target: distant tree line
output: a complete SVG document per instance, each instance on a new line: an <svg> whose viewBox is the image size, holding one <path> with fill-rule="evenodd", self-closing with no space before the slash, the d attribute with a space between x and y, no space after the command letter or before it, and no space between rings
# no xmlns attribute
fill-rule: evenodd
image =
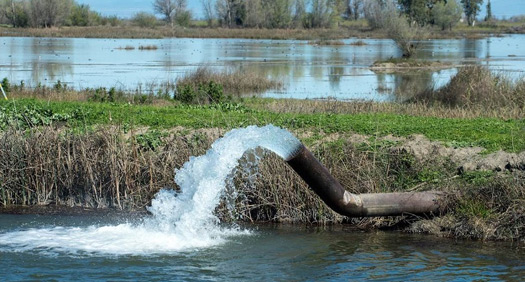
<svg viewBox="0 0 525 282"><path fill-rule="evenodd" d="M108 24L115 25L119 23L117 17L104 17L90 9L89 5L79 4L72 0L0 0L0 23L11 25L15 27L39 27L70 26L79 26L102 25Z"/></svg>
<svg viewBox="0 0 525 282"><path fill-rule="evenodd" d="M229 27L283 28L315 28L336 26L343 20L356 20L374 13L374 8L387 6L405 17L411 25L416 24L420 26L431 25L437 25L444 29L450 28L461 20L463 12L469 24L473 25L483 0L201 0L205 19L211 26L215 19L219 25ZM178 2L174 0L158 0L154 2ZM487 5L488 13L491 13L489 0Z"/></svg>
<svg viewBox="0 0 525 282"><path fill-rule="evenodd" d="M327 28L336 26L345 20L357 20L365 16L372 28L382 28L380 24L386 6L390 13L395 13L405 19L411 27L435 25L445 29L449 29L459 22L463 13L469 25L473 25L478 14L483 0L200 0L204 17L209 26L218 25L225 27L276 28ZM17 27L42 27L65 26L116 25L120 21L115 17L105 17L90 9L89 5L79 4L72 0L0 0L0 24L7 24ZM189 26L192 19L192 14L188 7L188 0L152 0L154 10L168 25ZM134 24L145 27L153 27L157 25L157 18L153 14L145 12L139 12L131 19ZM488 12L486 20L492 19L490 0L487 5Z"/></svg>

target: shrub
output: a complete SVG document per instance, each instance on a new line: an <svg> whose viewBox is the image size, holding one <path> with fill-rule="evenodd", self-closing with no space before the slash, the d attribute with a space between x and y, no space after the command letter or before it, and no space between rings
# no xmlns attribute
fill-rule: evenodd
<svg viewBox="0 0 525 282"><path fill-rule="evenodd" d="M2 87L6 93L9 93L10 91L10 83L8 79L6 78L4 78L1 82Z"/></svg>
<svg viewBox="0 0 525 282"><path fill-rule="evenodd" d="M461 68L448 84L438 90L426 91L414 97L411 101L421 101L429 103L440 103L448 106L465 108L476 107L482 107L488 109L494 109L504 107L518 107L525 110L525 82L521 79L516 82L501 75L492 73L488 68L481 66L471 66Z"/></svg>
<svg viewBox="0 0 525 282"><path fill-rule="evenodd" d="M133 16L132 21L136 26L142 27L153 28L157 26L157 18L152 14L144 12L139 12Z"/></svg>
<svg viewBox="0 0 525 282"><path fill-rule="evenodd" d="M196 86L191 84L185 84L177 85L176 91L174 99L186 104L195 103L200 103L211 104L224 102L226 100L224 94L223 90L223 86L213 81L206 82L200 83Z"/></svg>

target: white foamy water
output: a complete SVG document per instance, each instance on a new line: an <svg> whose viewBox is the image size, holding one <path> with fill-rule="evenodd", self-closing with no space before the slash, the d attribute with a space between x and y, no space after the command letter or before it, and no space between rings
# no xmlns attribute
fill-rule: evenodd
<svg viewBox="0 0 525 282"><path fill-rule="evenodd" d="M148 209L153 215L139 224L123 224L111 226L67 227L36 228L0 233L0 251L36 251L50 254L61 252L79 254L86 253L90 254L141 255L174 253L199 248L206 248L222 244L232 237L246 235L250 232L232 227L228 228L219 226L219 219L212 213L222 197L228 179L238 164L239 160L247 150L262 147L273 151L284 159L289 159L301 146L300 141L287 131L271 125L263 127L250 126L246 128L234 129L215 142L205 155L191 158L181 169L176 171L175 182L182 188L180 193L170 190L163 190L158 193Z"/></svg>

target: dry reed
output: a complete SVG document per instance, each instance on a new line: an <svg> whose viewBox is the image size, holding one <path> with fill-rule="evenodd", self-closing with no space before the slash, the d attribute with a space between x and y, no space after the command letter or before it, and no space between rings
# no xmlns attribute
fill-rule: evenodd
<svg viewBox="0 0 525 282"><path fill-rule="evenodd" d="M252 72L245 72L230 70L219 71L210 69L209 67L199 67L197 70L187 73L177 81L177 87L191 86L192 88L197 89L202 84L206 84L210 82L213 82L222 86L225 93L239 95L261 93L269 89L277 89L282 87L282 82L270 79L265 76Z"/></svg>
<svg viewBox="0 0 525 282"><path fill-rule="evenodd" d="M157 50L158 48L158 46L154 45L142 45L137 49L142 50Z"/></svg>
<svg viewBox="0 0 525 282"><path fill-rule="evenodd" d="M302 113L307 114L324 113L343 114L376 113L386 113L428 117L453 118L471 118L484 117L508 119L523 118L523 108L517 104L509 105L505 107L488 109L481 106L465 108L466 107L453 107L437 103L432 104L419 101L413 101L405 103L382 103L367 101L340 101L332 99L318 100L277 99L275 100L246 100L244 103L248 106L258 109L266 110L279 113Z"/></svg>
<svg viewBox="0 0 525 282"><path fill-rule="evenodd" d="M504 75L495 73L483 66L469 66L460 68L458 72L447 85L439 89L426 91L412 98L412 101L426 103L430 105L441 105L452 108L475 109L488 111L513 109L523 113L525 110L525 79L512 80Z"/></svg>

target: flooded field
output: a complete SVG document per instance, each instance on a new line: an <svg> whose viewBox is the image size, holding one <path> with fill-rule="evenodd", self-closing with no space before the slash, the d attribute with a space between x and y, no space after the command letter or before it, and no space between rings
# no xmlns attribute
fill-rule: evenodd
<svg viewBox="0 0 525 282"><path fill-rule="evenodd" d="M0 42L0 78L7 77L13 84L21 81L34 88L40 84L52 85L59 81L78 89L90 87L113 87L129 90L140 88L146 91L168 81L174 82L182 75L201 66L208 66L215 69L229 69L256 72L284 82L283 89L269 91L261 95L268 97L306 99L335 98L343 100L356 99L383 101L402 99L429 87L438 87L446 83L456 72L455 68L431 72L427 71L416 71L397 73L376 73L369 69L375 61L398 57L399 53L392 40L362 39L363 45L355 45L356 39L343 40L344 45L323 46L304 41L289 40L195 39L174 38L168 39L102 39L62 38L29 38L1 37ZM525 34L481 39L433 40L421 42L421 47L416 55L417 58L438 61L455 65L474 64L488 65L491 69L519 78L525 70L525 53L520 47L525 41Z"/></svg>

